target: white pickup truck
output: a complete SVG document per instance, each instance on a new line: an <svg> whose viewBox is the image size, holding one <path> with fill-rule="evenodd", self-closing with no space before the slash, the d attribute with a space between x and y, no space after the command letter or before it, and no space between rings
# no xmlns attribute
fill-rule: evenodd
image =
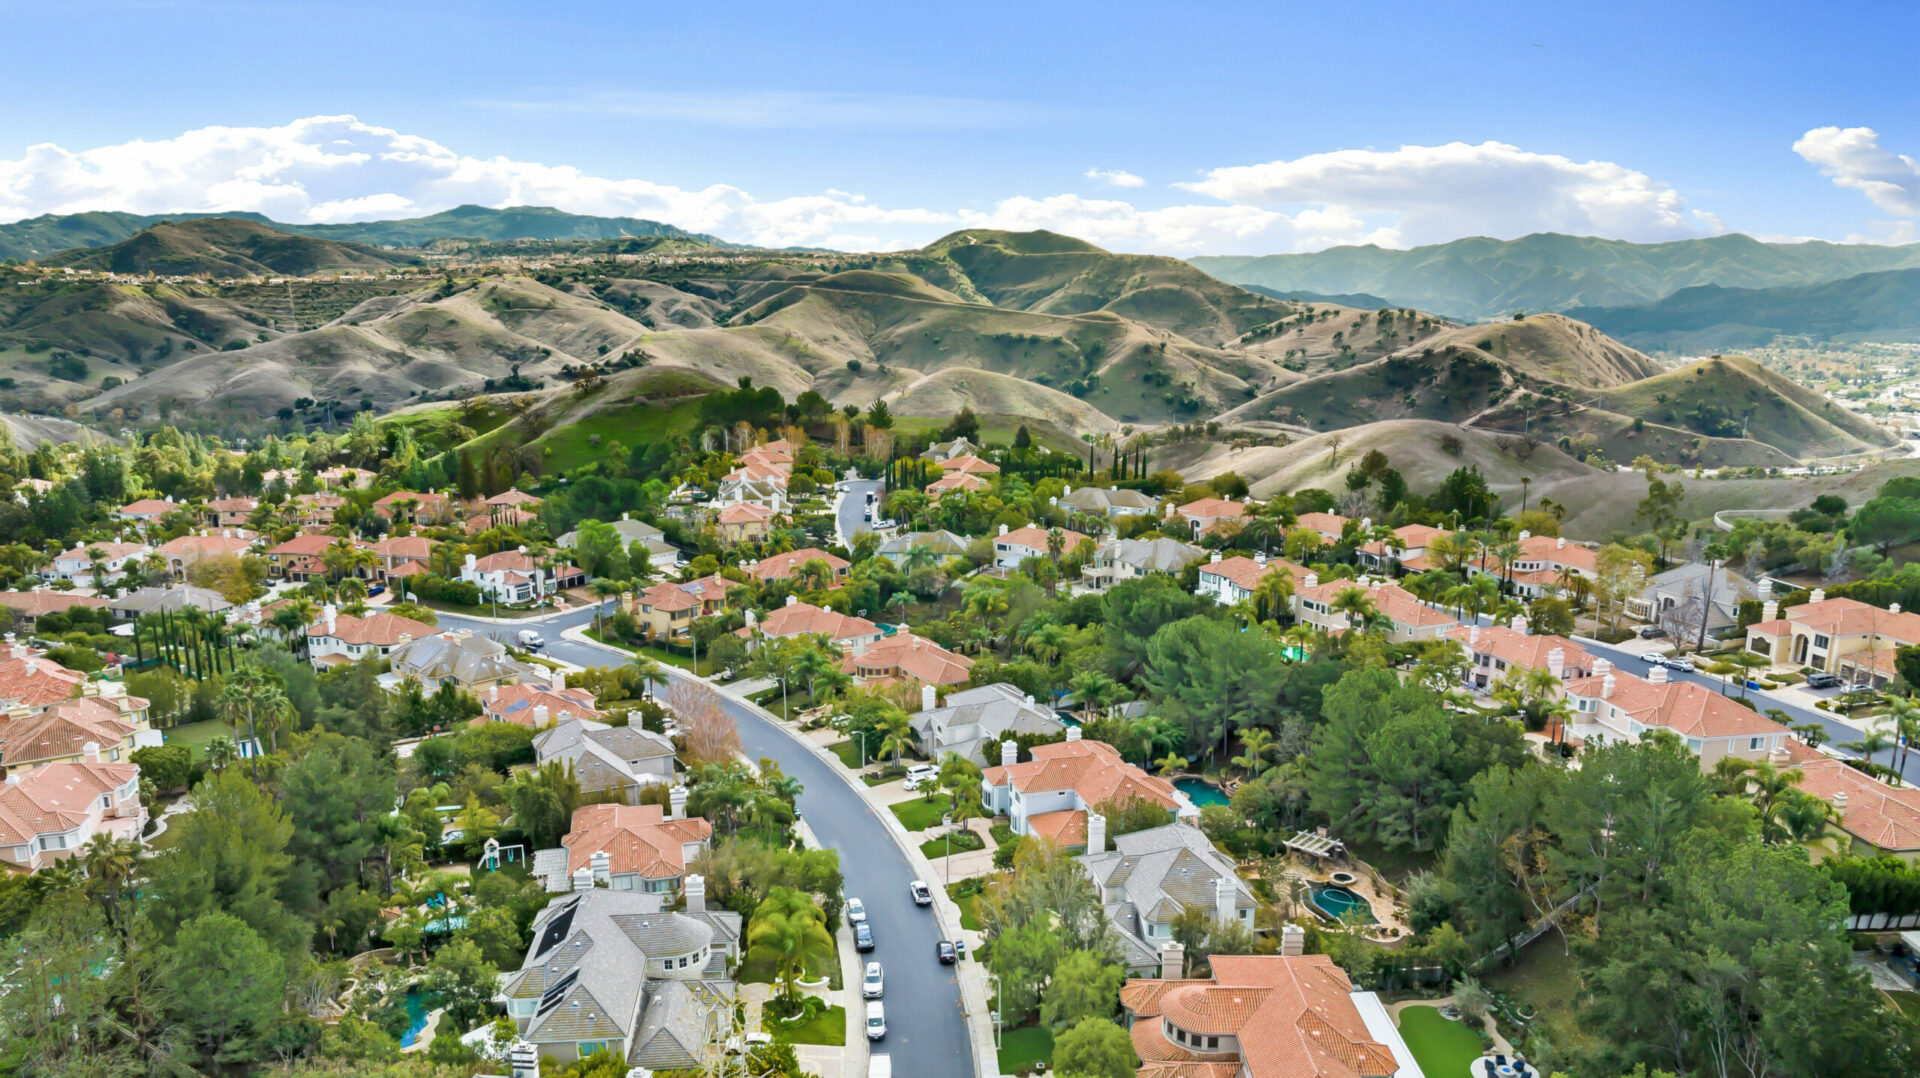
<svg viewBox="0 0 1920 1078"><path fill-rule="evenodd" d="M539 632L530 629L518 631L517 638L519 646L525 649L536 650L544 646L545 641Z"/></svg>

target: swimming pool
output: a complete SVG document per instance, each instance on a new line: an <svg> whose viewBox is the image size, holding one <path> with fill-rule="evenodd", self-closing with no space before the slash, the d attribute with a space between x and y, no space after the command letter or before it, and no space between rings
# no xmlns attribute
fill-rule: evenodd
<svg viewBox="0 0 1920 1078"><path fill-rule="evenodd" d="M1315 909L1331 921L1356 920L1363 924L1377 923L1369 902L1351 889L1339 885L1322 883L1313 885L1310 890L1310 900Z"/></svg>
<svg viewBox="0 0 1920 1078"><path fill-rule="evenodd" d="M1176 789L1184 793L1197 808L1209 805L1226 805L1230 803L1229 799L1218 787L1198 778L1187 777L1179 779L1174 782Z"/></svg>
<svg viewBox="0 0 1920 1078"><path fill-rule="evenodd" d="M404 998L404 1005L408 1020L408 1026L400 1040L403 1048L412 1046L426 1026L428 1014L432 1008L425 992L421 986L415 985L407 989Z"/></svg>

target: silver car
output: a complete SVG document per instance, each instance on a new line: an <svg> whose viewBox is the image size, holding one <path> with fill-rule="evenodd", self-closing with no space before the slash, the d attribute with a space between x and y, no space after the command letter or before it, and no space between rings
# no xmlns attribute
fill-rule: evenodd
<svg viewBox="0 0 1920 1078"><path fill-rule="evenodd" d="M882 965L878 961L866 963L862 987L863 999L876 1000L882 998L884 989Z"/></svg>

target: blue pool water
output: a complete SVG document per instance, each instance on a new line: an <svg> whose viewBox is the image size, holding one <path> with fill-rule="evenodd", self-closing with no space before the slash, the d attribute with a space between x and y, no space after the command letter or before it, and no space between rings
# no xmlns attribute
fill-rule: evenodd
<svg viewBox="0 0 1920 1078"><path fill-rule="evenodd" d="M427 1024L427 1017L432 1007L423 989L416 985L408 989L405 995L404 1004L408 1020L408 1026L400 1040L403 1048L412 1046Z"/></svg>
<svg viewBox="0 0 1920 1078"><path fill-rule="evenodd" d="M1186 795L1197 808L1209 805L1229 805L1229 798L1218 788L1203 780L1189 777L1176 780L1174 784L1177 789Z"/></svg>
<svg viewBox="0 0 1920 1078"><path fill-rule="evenodd" d="M1377 921L1367 900L1346 887L1334 884L1314 884L1310 890L1311 903L1316 909L1330 920L1337 921L1348 918L1350 910L1363 924L1373 924Z"/></svg>

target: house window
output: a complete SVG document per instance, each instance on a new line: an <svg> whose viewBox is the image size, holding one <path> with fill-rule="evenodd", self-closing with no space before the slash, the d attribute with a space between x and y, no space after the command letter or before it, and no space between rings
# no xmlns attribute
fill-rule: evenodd
<svg viewBox="0 0 1920 1078"><path fill-rule="evenodd" d="M1764 741L1764 737L1751 737L1749 741L1749 747L1750 751L1757 751L1763 747Z"/></svg>
<svg viewBox="0 0 1920 1078"><path fill-rule="evenodd" d="M1829 637L1817 634L1814 637L1813 646L1820 649L1825 649L1830 645Z"/></svg>
<svg viewBox="0 0 1920 1078"><path fill-rule="evenodd" d="M1688 738L1686 742L1688 749L1696 753L1700 752L1702 747L1702 741L1697 738Z"/></svg>
<svg viewBox="0 0 1920 1078"><path fill-rule="evenodd" d="M1206 1039L1206 1048L1211 1049L1217 1049L1219 1045L1219 1036L1208 1036Z"/></svg>

